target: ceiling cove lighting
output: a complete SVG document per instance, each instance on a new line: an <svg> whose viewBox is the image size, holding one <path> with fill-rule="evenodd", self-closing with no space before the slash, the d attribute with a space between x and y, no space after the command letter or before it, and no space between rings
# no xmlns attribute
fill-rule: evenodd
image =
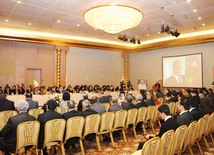
<svg viewBox="0 0 214 155"><path fill-rule="evenodd" d="M84 15L85 20L89 25L93 27L104 31L111 34L116 34L128 29L132 28L138 25L141 21L143 16L141 12L138 10L134 8L126 6L118 5L108 5L106 6L100 6L92 8L86 11Z"/></svg>

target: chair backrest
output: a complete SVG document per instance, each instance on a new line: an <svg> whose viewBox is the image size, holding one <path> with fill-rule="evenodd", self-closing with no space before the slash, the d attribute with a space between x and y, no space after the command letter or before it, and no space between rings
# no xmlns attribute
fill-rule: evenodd
<svg viewBox="0 0 214 155"><path fill-rule="evenodd" d="M202 136L204 132L205 129L204 128L206 121L205 123L205 118L203 117L198 120L198 122L197 126L198 124L197 129L197 140L199 140Z"/></svg>
<svg viewBox="0 0 214 155"><path fill-rule="evenodd" d="M172 148L172 154L178 153L179 155L178 151L179 152L181 153L184 142L187 132L187 125L183 125L179 127L178 127L175 132L173 145Z"/></svg>
<svg viewBox="0 0 214 155"><path fill-rule="evenodd" d="M40 108L36 108L34 109L30 109L28 112L29 115L34 116L37 120L38 116L39 115L41 114L44 113L44 110Z"/></svg>
<svg viewBox="0 0 214 155"><path fill-rule="evenodd" d="M212 121L211 125L212 127L211 128L211 132L213 132L214 130L214 121ZM211 115L211 120L213 120L214 120L214 111Z"/></svg>
<svg viewBox="0 0 214 155"><path fill-rule="evenodd" d="M102 103L105 107L106 112L107 112L110 106L110 104L108 103Z"/></svg>
<svg viewBox="0 0 214 155"><path fill-rule="evenodd" d="M62 112L62 111L61 107L57 107L53 110L61 114Z"/></svg>
<svg viewBox="0 0 214 155"><path fill-rule="evenodd" d="M171 115L175 114L175 109L176 103L175 102L171 102L167 105L169 106L170 114L173 114Z"/></svg>
<svg viewBox="0 0 214 155"><path fill-rule="evenodd" d="M45 123L44 136L44 145L43 147L49 146L49 144L53 144L56 145L53 143L51 143L57 141L62 143L63 141L64 134L66 122L64 119L52 119L54 120L50 120Z"/></svg>
<svg viewBox="0 0 214 155"><path fill-rule="evenodd" d="M129 109L127 113L127 115L126 125L125 125L127 129L128 127L128 125L132 125L135 126L136 125L136 121L138 112L137 108L132 108L134 109Z"/></svg>
<svg viewBox="0 0 214 155"><path fill-rule="evenodd" d="M18 114L18 112L14 110L7 110L5 111L1 111L0 114L0 123L1 121L0 126L0 130L6 125L10 117L14 116Z"/></svg>
<svg viewBox="0 0 214 155"><path fill-rule="evenodd" d="M174 139L174 130L170 130L166 132L162 135L161 140L161 144L160 155L171 155L171 151Z"/></svg>
<svg viewBox="0 0 214 155"><path fill-rule="evenodd" d="M127 111L125 110L120 110L115 113L114 128L113 126L114 130L118 128L124 128L125 126L127 115Z"/></svg>
<svg viewBox="0 0 214 155"><path fill-rule="evenodd" d="M152 120L154 117L155 112L156 108L156 106L149 106L147 112L146 120L149 121L147 120Z"/></svg>
<svg viewBox="0 0 214 155"><path fill-rule="evenodd" d="M191 146L194 144L197 138L197 128L198 124L197 126L197 121L193 121L188 127L186 136L184 144L183 150L185 150L186 146L190 145Z"/></svg>
<svg viewBox="0 0 214 155"><path fill-rule="evenodd" d="M205 122L206 122L204 126L204 134L206 137L209 133L209 126L210 128L209 121L210 116L211 115L207 114L203 117L205 118Z"/></svg>
<svg viewBox="0 0 214 155"><path fill-rule="evenodd" d="M105 112L107 113L103 113L101 116L101 120L99 133L101 134L103 133L112 131L114 120L115 115L114 112Z"/></svg>
<svg viewBox="0 0 214 155"><path fill-rule="evenodd" d="M83 138L87 135L92 133L96 133L97 135L100 123L100 114L93 114L88 116L85 118L85 124Z"/></svg>
<svg viewBox="0 0 214 155"><path fill-rule="evenodd" d="M38 139L40 128L40 123L37 121L28 121L23 123L22 123L18 125L17 130L16 136L17 138L16 145L16 149L15 154L18 154L19 150L25 147L25 146L29 146L31 145L35 146L36 149L38 144Z"/></svg>
<svg viewBox="0 0 214 155"><path fill-rule="evenodd" d="M157 100L159 101L161 105L165 102L164 101L163 97L159 97Z"/></svg>
<svg viewBox="0 0 214 155"><path fill-rule="evenodd" d="M70 118L67 121L66 126L66 130L65 139L64 143L65 142L69 139L73 137L78 137L82 138L83 129L85 121L85 118L82 116L78 116Z"/></svg>
<svg viewBox="0 0 214 155"><path fill-rule="evenodd" d="M154 115L153 113L153 118L151 119L153 122L157 122L155 121L160 120L160 112L158 111L159 105L156 105L155 108Z"/></svg>
<svg viewBox="0 0 214 155"><path fill-rule="evenodd" d="M156 138L153 138L145 142L145 144L143 146L142 150L141 155L157 155L159 153L159 149L161 144L161 139L158 137L154 137Z"/></svg>
<svg viewBox="0 0 214 155"><path fill-rule="evenodd" d="M137 117L136 124L140 122L145 122L146 121L146 117L148 108L146 107L142 107L138 109L138 113Z"/></svg>

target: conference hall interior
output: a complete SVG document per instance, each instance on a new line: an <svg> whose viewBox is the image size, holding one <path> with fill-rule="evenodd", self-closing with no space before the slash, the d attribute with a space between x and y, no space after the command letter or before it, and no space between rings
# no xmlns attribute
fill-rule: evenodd
<svg viewBox="0 0 214 155"><path fill-rule="evenodd" d="M214 149L214 51L214 0L0 0L0 155L16 154L37 155L55 154L70 155L174 155L214 155Z"/></svg>

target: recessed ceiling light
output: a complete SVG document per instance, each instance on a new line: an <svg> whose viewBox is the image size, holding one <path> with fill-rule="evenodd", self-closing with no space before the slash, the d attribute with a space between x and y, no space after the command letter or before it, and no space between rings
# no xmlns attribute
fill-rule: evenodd
<svg viewBox="0 0 214 155"><path fill-rule="evenodd" d="M192 0L187 0L188 3L192 2L190 1Z"/></svg>
<svg viewBox="0 0 214 155"><path fill-rule="evenodd" d="M150 34L145 35L148 37L149 35Z"/></svg>
<svg viewBox="0 0 214 155"><path fill-rule="evenodd" d="M58 20L56 21L59 23L62 21Z"/></svg>
<svg viewBox="0 0 214 155"><path fill-rule="evenodd" d="M7 19L4 21L8 22L10 20Z"/></svg>
<svg viewBox="0 0 214 155"><path fill-rule="evenodd" d="M161 34L161 32L158 32L158 34Z"/></svg>
<svg viewBox="0 0 214 155"><path fill-rule="evenodd" d="M94 29L97 30L96 26Z"/></svg>
<svg viewBox="0 0 214 155"><path fill-rule="evenodd" d="M117 39L116 35L114 38Z"/></svg>
<svg viewBox="0 0 214 155"><path fill-rule="evenodd" d="M80 25L81 24L77 24L78 28Z"/></svg>
<svg viewBox="0 0 214 155"><path fill-rule="evenodd" d="M31 25L31 23L28 23L28 25Z"/></svg>
<svg viewBox="0 0 214 155"><path fill-rule="evenodd" d="M198 17L198 20L201 20L201 17Z"/></svg>
<svg viewBox="0 0 214 155"><path fill-rule="evenodd" d="M20 2L22 1L17 1L18 4L22 3Z"/></svg>
<svg viewBox="0 0 214 155"><path fill-rule="evenodd" d="M204 22L203 24L202 22L202 26L205 26Z"/></svg>
<svg viewBox="0 0 214 155"><path fill-rule="evenodd" d="M195 10L194 8L193 12L197 12L196 8Z"/></svg>

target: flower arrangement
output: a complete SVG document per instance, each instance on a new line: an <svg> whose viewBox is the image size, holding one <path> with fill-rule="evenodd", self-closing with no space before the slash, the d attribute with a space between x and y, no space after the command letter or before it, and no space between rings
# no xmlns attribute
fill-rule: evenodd
<svg viewBox="0 0 214 155"><path fill-rule="evenodd" d="M54 95L54 98L55 100L58 104L62 102L62 96L60 95Z"/></svg>

